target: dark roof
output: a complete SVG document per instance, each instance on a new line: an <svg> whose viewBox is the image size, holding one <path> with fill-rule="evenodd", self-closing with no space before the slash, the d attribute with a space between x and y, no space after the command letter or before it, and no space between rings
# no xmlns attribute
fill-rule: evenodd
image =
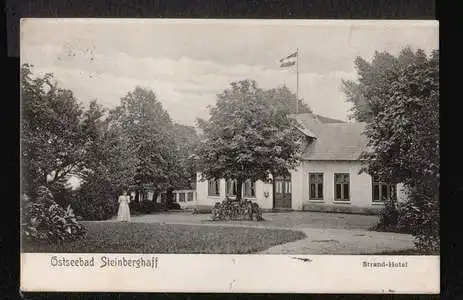
<svg viewBox="0 0 463 300"><path fill-rule="evenodd" d="M323 123L320 118L310 114L299 114L297 115L292 115L298 122L302 128L301 132L308 131L314 134L305 134L313 139L305 150L302 157L306 160L359 160L360 156L367 146L367 138L363 133L366 123Z"/></svg>

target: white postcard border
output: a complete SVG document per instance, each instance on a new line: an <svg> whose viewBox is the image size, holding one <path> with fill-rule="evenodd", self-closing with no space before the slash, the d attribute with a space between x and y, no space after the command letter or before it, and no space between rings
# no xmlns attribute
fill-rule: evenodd
<svg viewBox="0 0 463 300"><path fill-rule="evenodd" d="M440 256L380 256L358 255L251 255L139 254L21 253L21 290L25 292L40 291L111 292L206 292L229 293L407 293L426 293L437 294L440 290ZM121 266L108 266L108 260L117 264L119 258ZM70 259L80 266L64 266L63 263L71 264ZM88 266L93 259L93 266Z"/></svg>

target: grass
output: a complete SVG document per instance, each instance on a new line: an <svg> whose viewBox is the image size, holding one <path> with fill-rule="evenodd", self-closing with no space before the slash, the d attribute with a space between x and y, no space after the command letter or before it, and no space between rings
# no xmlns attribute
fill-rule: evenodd
<svg viewBox="0 0 463 300"><path fill-rule="evenodd" d="M197 254L242 254L259 252L272 246L305 238L305 234L299 231L280 229L246 228L240 227L197 226L149 223L90 222L81 222L87 227L87 233L83 238L77 241L57 244L43 243L24 241L22 247L23 252L73 253L164 253Z"/></svg>

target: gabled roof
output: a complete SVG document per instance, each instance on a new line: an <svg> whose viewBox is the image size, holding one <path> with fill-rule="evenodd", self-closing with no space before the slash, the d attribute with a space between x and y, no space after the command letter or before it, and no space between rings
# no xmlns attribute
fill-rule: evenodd
<svg viewBox="0 0 463 300"><path fill-rule="evenodd" d="M341 120L331 118L322 116L320 115L316 115L316 116L320 122L324 124L331 123L347 123Z"/></svg>
<svg viewBox="0 0 463 300"><path fill-rule="evenodd" d="M366 123L347 123L343 122L331 123L325 123L321 122L320 117L316 117L311 114L299 114L297 115L292 115L304 129L312 132L315 137L309 144L305 150L302 157L305 160L358 160L363 151L367 149L367 138L363 133Z"/></svg>

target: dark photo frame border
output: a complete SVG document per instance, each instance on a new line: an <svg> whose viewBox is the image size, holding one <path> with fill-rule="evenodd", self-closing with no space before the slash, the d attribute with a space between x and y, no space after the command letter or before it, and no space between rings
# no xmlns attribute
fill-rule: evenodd
<svg viewBox="0 0 463 300"><path fill-rule="evenodd" d="M22 293L19 288L19 225L19 201L15 201L19 193L19 148L19 125L19 47L19 20L24 17L47 18L91 17L118 18L221 18L294 19L412 19L430 20L439 19L436 14L439 10L434 1L399 1L385 0L372 2L362 1L330 1L326 0L310 1L260 1L216 0L208 1L186 0L145 1L137 0L114 1L104 0L91 1L51 0L45 1L8 0L6 4L6 22L7 26L4 37L6 53L9 58L5 69L6 79L5 86L9 89L4 104L7 110L2 119L2 128L9 141L3 145L10 145L4 155L6 170L4 170L5 184L8 188L3 211L7 214L6 223L2 228L6 232L3 250L2 260L6 263L7 269L2 268L6 280L2 280L3 287L8 289L8 295L29 299L96 298L101 299L139 299L165 298L163 299L220 298L230 299L243 298L273 299L278 298L306 299L305 295L196 294L86 293ZM450 228L462 228L456 224L458 217L452 217L450 210L454 212L458 209L452 204L450 208L448 203L456 203L462 190L460 177L457 173L462 152L453 142L450 148L447 143L445 131L454 128L454 137L460 126L452 126L451 122L460 119L456 116L451 116L452 111L442 100L441 112L442 148L446 154L442 156L442 195L447 201L442 202L441 233L441 294L444 299L456 299L462 292L458 286L462 281L455 255L461 252L451 234ZM449 87L454 86L449 78L444 79L449 46L444 47L441 41L441 61L443 72L441 94L444 100ZM349 295L349 297L360 299L382 298L382 295ZM446 24L440 21L440 31L444 30ZM328 297L339 298L339 296L322 295Z"/></svg>

